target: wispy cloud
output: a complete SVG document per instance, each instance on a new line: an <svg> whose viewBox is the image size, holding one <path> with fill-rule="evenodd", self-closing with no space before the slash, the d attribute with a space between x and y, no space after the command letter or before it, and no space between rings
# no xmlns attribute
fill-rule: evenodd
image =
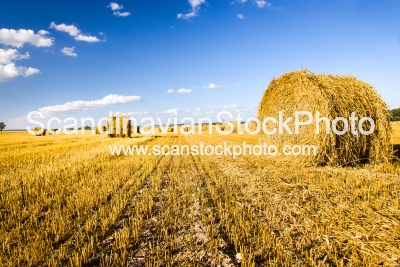
<svg viewBox="0 0 400 267"><path fill-rule="evenodd" d="M178 108L174 108L172 109L168 109L170 110L155 112L158 114L172 114L176 115L178 113L179 109Z"/></svg>
<svg viewBox="0 0 400 267"><path fill-rule="evenodd" d="M60 50L64 55L72 57L77 57L77 54L74 52L75 46L71 47L65 47Z"/></svg>
<svg viewBox="0 0 400 267"><path fill-rule="evenodd" d="M230 105L225 105L222 107L227 108L237 108L242 107L238 104L232 104Z"/></svg>
<svg viewBox="0 0 400 267"><path fill-rule="evenodd" d="M222 87L213 83L208 84L210 85L204 86L203 87L203 88L208 89L217 89Z"/></svg>
<svg viewBox="0 0 400 267"><path fill-rule="evenodd" d="M185 94L186 93L191 93L192 91L192 89L188 89L182 88L178 90L177 89L177 93Z"/></svg>
<svg viewBox="0 0 400 267"><path fill-rule="evenodd" d="M180 19L190 19L197 16L200 9L200 6L207 2L204 0L188 0L188 1L191 6L191 12L190 12L186 14L181 13L177 14L177 18Z"/></svg>
<svg viewBox="0 0 400 267"><path fill-rule="evenodd" d="M27 118L25 115L24 117L20 117L12 119L9 119L8 121L11 125L15 125L16 126L21 125L27 122Z"/></svg>
<svg viewBox="0 0 400 267"><path fill-rule="evenodd" d="M126 115L130 116L135 115L146 115L150 113L147 111L134 111L132 112L128 112Z"/></svg>
<svg viewBox="0 0 400 267"><path fill-rule="evenodd" d="M81 34L81 30L79 29L74 25L67 25L63 23L58 25L53 22L52 21L49 27L50 28L51 28L61 32L65 32L69 34L71 36L73 36L76 41L82 41L94 43L95 42L100 42L100 38L99 40L97 37L88 35Z"/></svg>
<svg viewBox="0 0 400 267"><path fill-rule="evenodd" d="M24 59L29 59L29 53L21 54L15 49L0 49L0 82L6 82L11 80L19 76L27 77L41 72L38 69L30 67L25 67L15 66L14 61Z"/></svg>
<svg viewBox="0 0 400 267"><path fill-rule="evenodd" d="M54 29L61 32L65 32L69 34L71 36L77 36L81 31L74 25L67 25L63 23L58 25L53 22L52 21L49 27L50 28Z"/></svg>
<svg viewBox="0 0 400 267"><path fill-rule="evenodd" d="M114 13L113 11L113 15L116 16L121 17L125 17L131 15L131 13L126 11L126 12L115 11Z"/></svg>
<svg viewBox="0 0 400 267"><path fill-rule="evenodd" d="M40 30L39 29L38 34L43 36L49 34L49 32L44 30Z"/></svg>
<svg viewBox="0 0 400 267"><path fill-rule="evenodd" d="M257 5L258 8L263 8L265 7L272 8L272 4L269 2L265 0L252 0L252 2L256 5ZM247 2L247 0L235 0L230 3L232 4L239 3L243 3L242 4Z"/></svg>
<svg viewBox="0 0 400 267"><path fill-rule="evenodd" d="M190 110L175 108L171 108L173 109L167 109L169 110L154 112L157 114L162 114L177 115L179 113L185 113L190 112Z"/></svg>
<svg viewBox="0 0 400 267"><path fill-rule="evenodd" d="M181 88L181 89L176 90L176 91L173 89L169 89L168 88L167 93L176 93L174 92L183 94L187 93L190 93L194 90L190 89Z"/></svg>
<svg viewBox="0 0 400 267"><path fill-rule="evenodd" d="M222 108L219 106L209 106L209 109L213 110Z"/></svg>
<svg viewBox="0 0 400 267"><path fill-rule="evenodd" d="M243 15L239 13L237 16L237 18L242 19L244 19L244 16Z"/></svg>
<svg viewBox="0 0 400 267"><path fill-rule="evenodd" d="M96 38L98 37L93 36L89 36L81 34L80 34L74 38L77 41L83 41L92 43L99 42L100 42L100 39Z"/></svg>
<svg viewBox="0 0 400 267"><path fill-rule="evenodd" d="M12 46L19 48L23 46L24 44L29 43L37 47L49 47L53 45L53 39L49 37L43 36L49 33L41 29L36 35L33 30L20 29L18 30L1 28L0 31L0 43L5 45Z"/></svg>
<svg viewBox="0 0 400 267"><path fill-rule="evenodd" d="M112 2L107 7L114 11L113 14L114 16L121 17L126 17L130 15L131 15L131 13L126 11L124 12L122 12L118 11L124 9L123 5L119 5L118 3Z"/></svg>
<svg viewBox="0 0 400 267"><path fill-rule="evenodd" d="M257 6L259 8L269 7L270 9L272 6L272 4L264 0L254 0L254 2Z"/></svg>
<svg viewBox="0 0 400 267"><path fill-rule="evenodd" d="M66 113L71 112L82 111L92 109L99 109L108 106L133 102L138 102L143 101L142 97L138 96L124 96L120 95L110 94L99 100L90 101L86 101L80 100L71 102L67 102L61 105L49 106L40 108L37 110L41 112L45 115L50 115L56 113Z"/></svg>

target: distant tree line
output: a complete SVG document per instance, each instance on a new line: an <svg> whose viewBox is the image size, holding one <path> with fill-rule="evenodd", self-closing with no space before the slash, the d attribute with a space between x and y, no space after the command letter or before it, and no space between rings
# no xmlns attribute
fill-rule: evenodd
<svg viewBox="0 0 400 267"><path fill-rule="evenodd" d="M391 113L391 120L394 121L400 121L400 108L396 108L398 109L394 109L390 111Z"/></svg>

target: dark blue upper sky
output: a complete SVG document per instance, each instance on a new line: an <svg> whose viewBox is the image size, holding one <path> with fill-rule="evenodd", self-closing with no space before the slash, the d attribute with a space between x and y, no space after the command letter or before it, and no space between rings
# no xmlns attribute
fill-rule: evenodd
<svg viewBox="0 0 400 267"><path fill-rule="evenodd" d="M23 1L2 1L0 19L0 119L12 128L20 128L26 124L23 117L30 111L39 110L52 114L99 117L107 115L109 111L119 111L141 117L147 113L163 116L176 109L183 116L204 116L220 109L241 110L245 116L257 115L255 107L272 78L292 70L307 68L314 72L352 74L373 85L392 108L400 107L400 1L368 1L362 0L316 1L211 0L115 1L118 5L110 6L110 1ZM22 32L21 29L32 30L33 33Z"/></svg>

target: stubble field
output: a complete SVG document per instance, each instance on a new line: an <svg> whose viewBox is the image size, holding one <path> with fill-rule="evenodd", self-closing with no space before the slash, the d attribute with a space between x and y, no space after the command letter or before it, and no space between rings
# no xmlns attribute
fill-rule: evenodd
<svg viewBox="0 0 400 267"><path fill-rule="evenodd" d="M98 135L67 135L37 137L24 133L2 133L0 137L0 263L5 266L378 266L395 266L400 264L400 167L398 163L350 168L314 167L304 168L279 164L269 157L241 156L234 160L229 156L156 156L152 155L138 156L110 155L109 145L145 144L149 146L169 144L188 145L201 143L215 145L224 143L239 144L245 141L250 144L258 144L258 137L234 134L228 136L212 135L170 135L120 139L113 139ZM395 124L393 142L400 144L400 127Z"/></svg>

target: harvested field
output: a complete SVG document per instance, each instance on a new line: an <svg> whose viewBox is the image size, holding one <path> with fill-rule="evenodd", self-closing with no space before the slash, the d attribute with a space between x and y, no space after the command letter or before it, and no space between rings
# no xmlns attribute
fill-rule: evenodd
<svg viewBox="0 0 400 267"><path fill-rule="evenodd" d="M1 209L0 232L1 244L0 259L4 266L195 266L371 266L381 265L392 266L400 264L400 175L399 163L372 165L354 168L317 167L307 168L280 168L264 157L242 156L234 160L229 156L166 156L110 155L109 145L145 144L150 147L161 144L190 145L201 143L216 145L223 143L238 144L244 141L250 144L257 144L257 137L237 134L226 136L204 134L186 136L169 134L158 138L151 136L136 138L113 139L102 135L56 136L37 137L24 133L8 133L0 135L0 146L3 152L0 156L0 205Z"/></svg>

